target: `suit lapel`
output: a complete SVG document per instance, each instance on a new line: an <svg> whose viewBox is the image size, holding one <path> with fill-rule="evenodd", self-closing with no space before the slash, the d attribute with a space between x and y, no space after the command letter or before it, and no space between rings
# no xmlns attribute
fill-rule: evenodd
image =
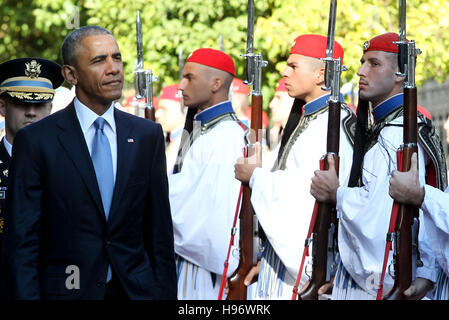
<svg viewBox="0 0 449 320"><path fill-rule="evenodd" d="M105 216L94 168L81 128L75 112L73 101L72 103L63 110L60 118L58 124L62 131L58 138L63 147L71 159L74 165L77 169L94 201L100 212Z"/></svg>
<svg viewBox="0 0 449 320"><path fill-rule="evenodd" d="M114 113L116 124L117 146L117 169L115 187L108 221L111 221L117 210L122 196L128 181L130 166L131 167L129 159L131 160L134 148L133 140L128 140L131 139L130 135L132 128L130 121L119 111L115 108Z"/></svg>

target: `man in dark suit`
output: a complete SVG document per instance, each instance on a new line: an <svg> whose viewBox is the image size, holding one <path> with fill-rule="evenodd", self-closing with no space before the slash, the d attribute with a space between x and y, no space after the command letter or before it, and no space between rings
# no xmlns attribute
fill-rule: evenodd
<svg viewBox="0 0 449 320"><path fill-rule="evenodd" d="M9 168L13 144L15 136L18 130L49 115L52 108L52 102L56 88L60 87L64 80L61 71L61 66L54 62L44 59L31 57L10 60L0 64L0 113L5 119L5 135L0 142L0 249L2 248L4 231L4 212L8 183ZM5 275L2 262L0 265L0 296L4 298L6 294L4 285Z"/></svg>
<svg viewBox="0 0 449 320"><path fill-rule="evenodd" d="M6 209L6 224L5 247L13 299L127 299L176 299L176 274L174 258L173 235L167 183L163 133L160 125L115 109L113 102L120 97L123 84L123 66L118 45L110 32L98 26L87 26L73 31L65 40L62 47L63 65L62 72L66 81L76 86L76 98L68 107L19 131L15 140L11 164L9 192Z"/></svg>

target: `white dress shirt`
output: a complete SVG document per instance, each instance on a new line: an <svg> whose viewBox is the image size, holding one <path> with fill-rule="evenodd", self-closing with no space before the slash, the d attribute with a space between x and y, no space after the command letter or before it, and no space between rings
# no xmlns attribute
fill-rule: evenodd
<svg viewBox="0 0 449 320"><path fill-rule="evenodd" d="M5 148L11 158L12 155L12 144L10 144L7 140L5 135L4 140L3 138Z"/></svg>
<svg viewBox="0 0 449 320"><path fill-rule="evenodd" d="M93 139L95 135L96 130L94 124L95 120L100 116L94 112L77 99L76 97L74 101L75 112L79 122L90 154L92 150L92 145ZM114 180L114 184L116 180L117 164L117 142L116 127L114 115L114 105L112 102L111 105L105 113L101 115L105 120L104 132L108 139L110 145L112 157Z"/></svg>

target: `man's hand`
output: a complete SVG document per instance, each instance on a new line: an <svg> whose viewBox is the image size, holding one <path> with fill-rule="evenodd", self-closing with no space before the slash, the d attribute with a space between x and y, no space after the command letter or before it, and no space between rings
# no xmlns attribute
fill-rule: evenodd
<svg viewBox="0 0 449 320"><path fill-rule="evenodd" d="M312 182L310 191L317 201L324 202L336 203L336 196L337 190L339 186L339 182L335 167L335 162L332 155L328 155L327 159L329 166L329 170L316 170L314 173L314 177L312 177Z"/></svg>
<svg viewBox="0 0 449 320"><path fill-rule="evenodd" d="M237 159L237 163L235 165L235 178L239 180L244 183L248 183L256 167L261 167L262 162L261 159L261 150L260 143L256 141L255 146L255 154L247 158L242 157Z"/></svg>
<svg viewBox="0 0 449 320"><path fill-rule="evenodd" d="M252 267L248 274L245 278L244 283L247 287L248 286L257 281L259 272L260 272L260 267L261 263L262 262L258 261L257 265Z"/></svg>
<svg viewBox="0 0 449 320"><path fill-rule="evenodd" d="M324 294L331 294L333 289L333 287L334 277L331 277L329 282L324 283L319 289L318 291L318 295L320 296Z"/></svg>
<svg viewBox="0 0 449 320"><path fill-rule="evenodd" d="M393 171L391 175L390 182L389 193L391 197L400 203L405 204L411 204L420 207L424 199L424 189L420 185L419 178L419 174L417 162L417 154L413 153L411 160L411 167L409 171L405 172Z"/></svg>
<svg viewBox="0 0 449 320"><path fill-rule="evenodd" d="M335 277L331 277L329 282L324 283L318 290L317 294L319 295L317 296L321 296L324 294L328 294L332 293L334 278ZM308 288L310 284L310 280L303 285L303 286L299 292L301 294L307 291Z"/></svg>
<svg viewBox="0 0 449 320"><path fill-rule="evenodd" d="M427 279L421 278L416 278L416 280L412 282L411 286L406 290L404 292L404 296L406 296L407 300L421 300L433 287L433 282Z"/></svg>
<svg viewBox="0 0 449 320"><path fill-rule="evenodd" d="M257 264L257 265L252 267L245 278L244 281L245 286L248 286L257 281L259 272L260 272L260 266L261 262L259 260ZM229 292L228 280L226 280L225 287L225 294L228 294Z"/></svg>

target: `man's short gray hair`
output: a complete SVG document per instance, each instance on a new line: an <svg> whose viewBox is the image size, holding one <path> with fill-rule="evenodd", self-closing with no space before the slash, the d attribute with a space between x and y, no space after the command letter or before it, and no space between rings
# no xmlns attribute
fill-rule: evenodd
<svg viewBox="0 0 449 320"><path fill-rule="evenodd" d="M76 54L77 48L83 39L88 36L94 35L98 35L102 34L113 35L110 31L102 27L98 26L83 26L83 27L76 29L67 36L64 41L62 45L61 51L63 63L65 65L74 65L76 62Z"/></svg>

